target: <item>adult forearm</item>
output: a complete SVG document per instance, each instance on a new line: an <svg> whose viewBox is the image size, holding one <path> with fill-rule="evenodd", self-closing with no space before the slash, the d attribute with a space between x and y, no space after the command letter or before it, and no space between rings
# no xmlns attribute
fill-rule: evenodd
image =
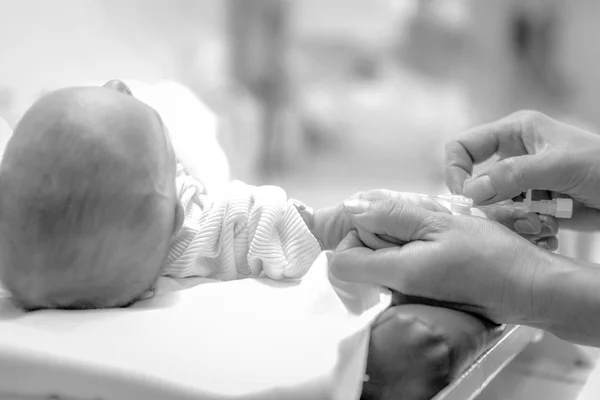
<svg viewBox="0 0 600 400"><path fill-rule="evenodd" d="M535 291L533 308L535 316L529 324L543 329L565 340L591 346L600 346L600 266L558 255L548 253L547 264L542 267L547 267L547 271L538 270L535 282Z"/></svg>

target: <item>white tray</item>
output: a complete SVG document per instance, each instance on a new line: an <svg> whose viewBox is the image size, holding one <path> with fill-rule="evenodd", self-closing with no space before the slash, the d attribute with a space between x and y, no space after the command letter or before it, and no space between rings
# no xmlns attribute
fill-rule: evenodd
<svg viewBox="0 0 600 400"><path fill-rule="evenodd" d="M454 382L436 396L433 400L473 400L488 385L505 366L529 344L540 339L542 335L541 331L535 329L519 326L513 326L503 335L470 367ZM9 396L0 394L0 400L40 400L40 397L18 396Z"/></svg>

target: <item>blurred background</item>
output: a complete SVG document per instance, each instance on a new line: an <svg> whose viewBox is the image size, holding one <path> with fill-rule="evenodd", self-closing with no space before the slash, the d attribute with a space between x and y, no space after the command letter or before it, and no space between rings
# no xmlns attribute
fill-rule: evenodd
<svg viewBox="0 0 600 400"><path fill-rule="evenodd" d="M406 191L433 192L444 191L441 162L444 141L469 126L524 108L537 109L594 130L600 121L597 105L600 101L600 47L593 45L600 6L595 0L488 0L484 2L475 0L132 0L0 0L0 115L14 125L25 109L42 93L56 88L109 78L132 78L149 82L168 78L188 86L219 118L219 139L230 161L233 177L255 184L281 184L292 195L317 206L333 203L359 190L381 187Z"/></svg>
<svg viewBox="0 0 600 400"><path fill-rule="evenodd" d="M281 0L0 0L0 115L13 126L30 104L43 93L61 87L112 78L131 78L148 82L169 79L185 84L218 118L218 136L231 165L231 176L252 184L275 184L284 187L290 195L317 207L335 203L359 190L382 187L404 191L443 193L443 142L467 128L523 108L536 109L595 132L600 123L600 46L593 44L599 32L600 2L592 0ZM530 365L540 362L540 351L527 355L522 367L483 394L482 398L564 398L585 378L585 363L580 353L564 351L543 366L548 381L525 381L521 377L534 372Z"/></svg>

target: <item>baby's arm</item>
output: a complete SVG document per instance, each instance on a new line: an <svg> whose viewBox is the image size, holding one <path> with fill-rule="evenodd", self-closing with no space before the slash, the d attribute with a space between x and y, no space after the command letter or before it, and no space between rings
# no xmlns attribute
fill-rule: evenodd
<svg viewBox="0 0 600 400"><path fill-rule="evenodd" d="M176 239L165 274L177 277L198 276L219 279L234 279L246 276L258 276L265 275L273 279L300 278L306 273L321 251L320 245L305 223L292 202L281 188L270 186L257 187L238 182L232 182L224 195L217 197L205 195L191 186L184 190L181 197L186 216L184 224Z"/></svg>

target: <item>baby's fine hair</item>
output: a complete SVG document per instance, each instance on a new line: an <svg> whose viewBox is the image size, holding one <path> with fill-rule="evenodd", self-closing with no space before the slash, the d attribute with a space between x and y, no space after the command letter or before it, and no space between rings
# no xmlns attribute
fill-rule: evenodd
<svg viewBox="0 0 600 400"><path fill-rule="evenodd" d="M152 121L133 106L125 115L112 105L113 97L125 95L96 92L105 89L96 88L95 92L84 89L51 94L37 102L23 117L7 146L0 168L0 281L25 309L55 308L64 309L80 309L127 306L153 285L167 252L171 233L160 228L171 220L174 206L156 191L164 177L153 169L152 163L159 163L161 155L156 155L152 144L139 140L144 130L155 129Z"/></svg>

